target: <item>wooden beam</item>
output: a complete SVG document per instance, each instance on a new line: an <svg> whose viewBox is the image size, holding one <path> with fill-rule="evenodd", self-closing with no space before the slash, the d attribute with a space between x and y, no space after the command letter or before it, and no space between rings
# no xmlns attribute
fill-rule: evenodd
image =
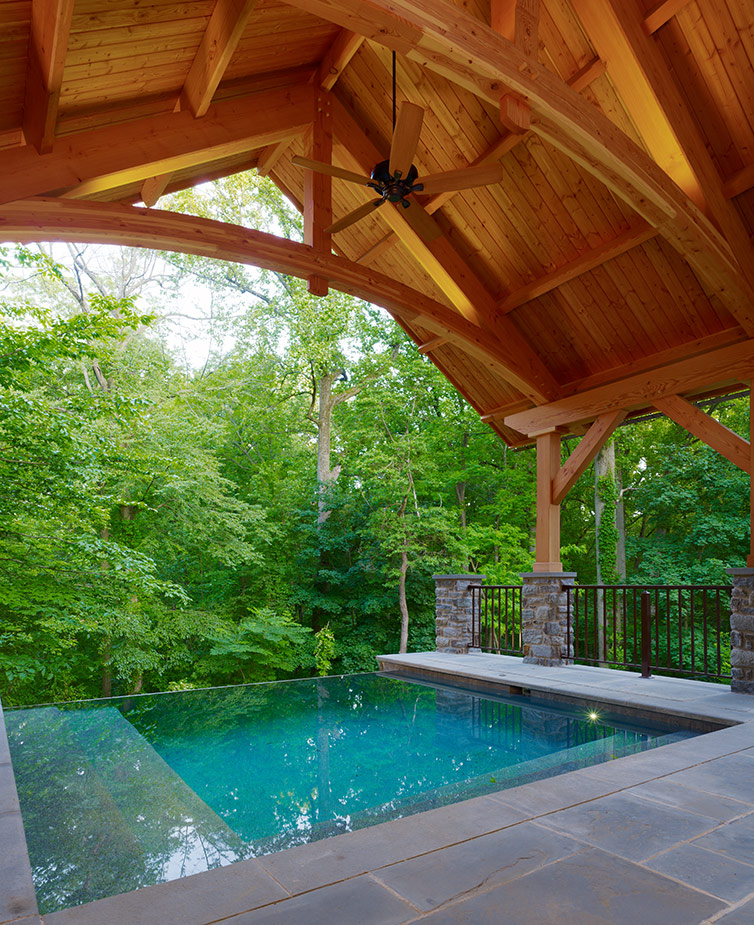
<svg viewBox="0 0 754 925"><path fill-rule="evenodd" d="M750 340L716 350L699 356L669 364L662 368L640 373L622 380L577 394L528 411L512 415L504 419L507 425L530 436L558 427L567 427L576 423L589 422L606 411L629 410L655 405L656 400L674 394L697 392L714 387L748 381L754 368L754 340Z"/></svg>
<svg viewBox="0 0 754 925"><path fill-rule="evenodd" d="M320 89L328 91L332 89L340 77L345 68L359 49L365 40L364 36L355 33L347 29L342 29L333 42L323 58L316 78Z"/></svg>
<svg viewBox="0 0 754 925"><path fill-rule="evenodd" d="M561 434L554 432L548 432L537 437L536 447L537 478L535 555L534 572L562 572L562 564L560 560L560 505L553 502L553 481L560 469L561 443Z"/></svg>
<svg viewBox="0 0 754 925"><path fill-rule="evenodd" d="M452 1L448 0L354 0L288 0L289 4L366 35L380 45L399 48L407 57L497 106L502 86L528 99L532 110L532 131L559 149L600 181L651 224L685 258L704 284L749 332L754 336L754 288L746 279L725 238L654 161L601 112L560 80Z"/></svg>
<svg viewBox="0 0 754 925"><path fill-rule="evenodd" d="M141 188L141 201L148 207L153 207L164 193L169 184L172 177L172 173L166 173L158 176L149 178L144 181Z"/></svg>
<svg viewBox="0 0 754 925"><path fill-rule="evenodd" d="M728 178L723 185L723 192L727 199L733 198L754 187L754 163L751 163Z"/></svg>
<svg viewBox="0 0 754 925"><path fill-rule="evenodd" d="M510 363L507 380L538 404L546 399L544 395L558 395L559 388L557 382L512 323L504 316L496 317L496 303L462 258L444 236L426 243L406 221L401 210L388 205L379 211L412 256L440 286L460 313L475 324L491 325L489 336L499 338L509 349ZM333 100L334 128L346 156L352 161L351 166L368 175L375 164L384 159L384 155L377 149L350 112L338 100ZM422 208L416 201L410 208Z"/></svg>
<svg viewBox="0 0 754 925"><path fill-rule="evenodd" d="M293 140L292 138L286 138L281 141L267 146L260 153L257 160L257 171L260 176L268 176L275 167L278 162L289 148Z"/></svg>
<svg viewBox="0 0 754 925"><path fill-rule="evenodd" d="M331 249L331 236L326 230L332 223L332 177L313 170L304 170L304 242L320 253L329 253ZM311 135L310 154L312 159L328 164L332 163L333 134L331 100L331 95L323 90L318 96ZM308 290L311 294L322 297L328 295L328 286L326 278L316 275L308 277Z"/></svg>
<svg viewBox="0 0 754 925"><path fill-rule="evenodd" d="M500 103L500 119L501 123L507 131L516 135L524 135L531 127L531 111L527 101L518 95L509 93L502 95Z"/></svg>
<svg viewBox="0 0 754 925"><path fill-rule="evenodd" d="M203 119L197 121L189 112L176 112L96 129L56 139L52 152L41 158L29 146L0 151L0 203L56 190L66 190L74 197L116 188L163 174L252 150L304 132L311 122L316 92L310 85L264 91L252 97L234 99L215 104Z"/></svg>
<svg viewBox="0 0 754 925"><path fill-rule="evenodd" d="M560 505L573 486L587 468L618 426L626 418L626 414L623 410L607 412L601 415L596 419L578 445L554 477L552 484L552 503Z"/></svg>
<svg viewBox="0 0 754 925"><path fill-rule="evenodd" d="M691 403L678 395L668 395L653 401L655 407L666 416L747 473L751 472L751 449L748 442Z"/></svg>
<svg viewBox="0 0 754 925"><path fill-rule="evenodd" d="M323 276L336 289L378 305L408 322L416 321L425 330L443 336L474 358L480 366L505 379L518 378L511 370L510 348L492 335L469 322L454 310L397 281L392 277L361 266L334 254L318 253L305 244L239 226L191 216L118 204L44 198L36 198L0 206L0 241L27 243L50 240L79 243L102 243L176 251L238 262L307 279L312 275Z"/></svg>
<svg viewBox="0 0 754 925"><path fill-rule="evenodd" d="M32 145L41 154L46 154L52 149L59 106L59 100L74 4L74 0L33 0L31 7L31 20L23 127L26 143Z"/></svg>
<svg viewBox="0 0 754 925"><path fill-rule="evenodd" d="M641 222L607 242L581 255L577 258L540 278L507 294L499 304L500 311L507 313L531 300L536 298L628 251L657 236L657 230L643 222Z"/></svg>
<svg viewBox="0 0 754 925"><path fill-rule="evenodd" d="M588 87L597 79L606 73L607 67L605 62L601 58L597 57L582 68L567 81L568 85L577 92L580 92Z"/></svg>
<svg viewBox="0 0 754 925"><path fill-rule="evenodd" d="M721 229L742 274L750 286L754 286L754 248L738 214L723 194L722 181L692 114L688 109L656 43L641 29L633 0L608 0L598 6L590 0L574 0L574 7L599 55L609 62L610 77L654 159Z"/></svg>
<svg viewBox="0 0 754 925"><path fill-rule="evenodd" d="M258 0L216 0L215 6L184 84L181 96L182 101L193 113L196 118L206 114L218 85L234 53Z"/></svg>
<svg viewBox="0 0 754 925"><path fill-rule="evenodd" d="M539 47L538 33L540 6L540 0L517 0L515 7L515 29L514 40L515 44L524 54L533 59L537 60Z"/></svg>
<svg viewBox="0 0 754 925"><path fill-rule="evenodd" d="M647 36L651 36L690 2L690 0L662 0L645 15L642 21L642 28Z"/></svg>
<svg viewBox="0 0 754 925"><path fill-rule="evenodd" d="M448 339L445 337L439 336L419 345L418 346L418 352L425 355L448 343Z"/></svg>

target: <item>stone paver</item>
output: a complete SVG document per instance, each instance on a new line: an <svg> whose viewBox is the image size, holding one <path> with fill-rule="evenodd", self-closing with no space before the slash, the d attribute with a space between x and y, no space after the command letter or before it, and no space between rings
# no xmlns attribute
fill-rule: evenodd
<svg viewBox="0 0 754 925"><path fill-rule="evenodd" d="M736 861L708 851L692 842L663 853L644 863L645 866L712 894L730 902L741 900L754 892L754 866Z"/></svg>
<svg viewBox="0 0 754 925"><path fill-rule="evenodd" d="M712 763L704 764L677 772L670 777L670 781L710 793L727 797L749 799L754 803L754 787L746 786L750 781L754 781L754 770L751 766L751 759L739 754L733 754L720 757Z"/></svg>
<svg viewBox="0 0 754 925"><path fill-rule="evenodd" d="M708 817L649 802L626 792L610 796L542 818L537 824L565 833L630 860L642 860L674 845L692 838L718 825L718 820Z"/></svg>
<svg viewBox="0 0 754 925"><path fill-rule="evenodd" d="M434 913L423 920L429 925L532 925L663 925L688 925L701 922L725 907L720 901L626 861L593 848L565 859L527 876Z"/></svg>
<svg viewBox="0 0 754 925"><path fill-rule="evenodd" d="M675 782L673 778L664 778L640 785L632 789L632 794L648 800L707 816L723 822L750 812L754 809L751 803L746 803L696 790Z"/></svg>
<svg viewBox="0 0 754 925"><path fill-rule="evenodd" d="M741 861L754 864L754 813L741 819L733 821L717 828L712 832L696 840L696 845Z"/></svg>
<svg viewBox="0 0 754 925"><path fill-rule="evenodd" d="M416 910L367 876L359 876L350 880L310 892L284 902L235 917L231 921L233 925L261 925L265 923L278 923L284 925L330 925L334 923L357 923L361 925L398 925L416 918Z"/></svg>
<svg viewBox="0 0 754 925"><path fill-rule="evenodd" d="M20 812L10 812L0 815L0 924L19 918L32 915L38 912L36 900L31 878L31 873Z"/></svg>
<svg viewBox="0 0 754 925"><path fill-rule="evenodd" d="M754 898L748 902L743 904L736 909L716 920L724 925L750 925L754 920Z"/></svg>
<svg viewBox="0 0 754 925"><path fill-rule="evenodd" d="M579 842L547 832L530 823L523 823L512 828L375 871L374 876L423 911L429 911L475 889L486 888L506 883L571 854L583 850L585 846Z"/></svg>

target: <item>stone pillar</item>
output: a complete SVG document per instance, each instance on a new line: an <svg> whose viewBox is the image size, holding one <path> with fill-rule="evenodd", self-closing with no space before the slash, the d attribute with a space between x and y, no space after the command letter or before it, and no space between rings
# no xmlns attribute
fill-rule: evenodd
<svg viewBox="0 0 754 925"><path fill-rule="evenodd" d="M574 585L576 573L552 572L522 573L522 639L524 663L552 666L558 666L572 663L573 649L567 637L567 604L566 587Z"/></svg>
<svg viewBox="0 0 754 925"><path fill-rule="evenodd" d="M472 641L472 598L471 585L480 585L486 579L484 575L433 575L436 585L436 651L457 654L467 654Z"/></svg>
<svg viewBox="0 0 754 925"><path fill-rule="evenodd" d="M732 581L730 628L731 682L731 691L754 694L754 567L726 569Z"/></svg>

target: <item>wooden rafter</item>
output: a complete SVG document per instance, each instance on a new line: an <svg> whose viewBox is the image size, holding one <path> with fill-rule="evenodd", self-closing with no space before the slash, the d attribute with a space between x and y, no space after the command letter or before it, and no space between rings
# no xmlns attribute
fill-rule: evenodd
<svg viewBox="0 0 754 925"><path fill-rule="evenodd" d="M448 338L441 336L437 336L428 341L418 344L418 352L425 355L430 353L442 346L448 343Z"/></svg>
<svg viewBox="0 0 754 925"><path fill-rule="evenodd" d="M35 198L0 206L0 240L24 243L53 240L86 243L105 243L177 251L253 265L307 279L312 275L323 276L334 288L381 306L406 322L416 321L425 329L446 338L473 357L484 368L509 381L526 394L538 391L526 378L526 366L509 346L465 319L455 311L391 277L360 266L334 254L317 252L307 245L231 224L158 210L151 210L116 204L45 198Z"/></svg>
<svg viewBox="0 0 754 925"><path fill-rule="evenodd" d="M751 449L748 442L688 401L676 394L671 394L661 398L655 399L653 403L658 410L693 435L747 473L751 472Z"/></svg>
<svg viewBox="0 0 754 925"><path fill-rule="evenodd" d="M503 298L499 305L501 311L507 313L531 300L536 298L628 251L655 237L659 232L645 223L641 222L607 242L581 255L568 263L520 288L512 291Z"/></svg>
<svg viewBox="0 0 754 925"><path fill-rule="evenodd" d="M528 99L532 109L532 130L580 164L655 227L688 262L700 278L750 334L754 334L754 292L723 235L706 219L666 173L613 123L550 72L521 53L519 49L449 0L433 0L431 7L423 0L289 0L290 4L358 32L389 48L396 48L410 58L496 105L503 85Z"/></svg>
<svg viewBox="0 0 754 925"><path fill-rule="evenodd" d="M215 6L184 84L181 99L197 118L206 114L216 90L229 63L258 0L216 0Z"/></svg>
<svg viewBox="0 0 754 925"><path fill-rule="evenodd" d="M268 91L249 97L218 102L202 120L196 120L189 112L177 112L96 129L56 140L52 151L42 159L27 147L0 152L0 203L57 190L67 190L72 198L124 185L254 149L304 132L311 122L315 97L315 89L306 85Z"/></svg>
<svg viewBox="0 0 754 925"><path fill-rule="evenodd" d="M727 179L723 185L723 192L727 199L731 199L745 192L754 187L754 162L738 171Z"/></svg>
<svg viewBox="0 0 754 925"><path fill-rule="evenodd" d="M74 4L74 0L33 0L31 7L31 19L24 113L24 135L28 144L33 145L39 153L45 154L51 150L54 138L63 73Z"/></svg>
<svg viewBox="0 0 754 925"><path fill-rule="evenodd" d="M406 221L401 210L388 206L379 211L414 258L440 286L461 314L478 325L491 325L496 335L504 341L510 351L511 370L516 369L518 382L527 381L525 394L536 395L534 401L538 403L545 400L544 396L558 394L558 384L515 327L503 316L496 318L496 303L462 258L444 236L430 242L424 241ZM345 152L351 159L351 166L368 175L375 164L384 158L345 106L333 99L334 129ZM420 208L417 202L410 208Z"/></svg>
<svg viewBox="0 0 754 925"><path fill-rule="evenodd" d="M364 36L355 33L347 29L342 29L338 34L322 60L317 76L317 81L320 88L327 91L332 90L345 68L357 52L365 40Z"/></svg>
<svg viewBox="0 0 754 925"><path fill-rule="evenodd" d="M653 34L685 7L691 0L662 0L645 15L642 21L642 28L648 36Z"/></svg>
<svg viewBox="0 0 754 925"><path fill-rule="evenodd" d="M631 410L655 405L658 399L681 393L698 392L720 385L748 381L754 366L754 340L747 340L741 343L726 347L695 357L668 364L662 368L630 376L625 379L586 391L531 410L511 415L504 419L507 425L530 436L560 427L569 427L574 424L592 421L599 415L608 411Z"/></svg>

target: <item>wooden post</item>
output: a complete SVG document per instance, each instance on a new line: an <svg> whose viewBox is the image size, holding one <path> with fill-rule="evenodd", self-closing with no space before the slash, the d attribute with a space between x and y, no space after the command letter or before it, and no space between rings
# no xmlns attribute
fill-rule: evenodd
<svg viewBox="0 0 754 925"><path fill-rule="evenodd" d="M324 230L332 224L332 177L310 170L304 170L304 241L316 250L328 255L331 251L330 234ZM331 105L329 93L323 92L317 96L315 115L311 135L311 158L328 164L332 163L332 120ZM308 291L317 296L326 296L329 290L327 278L315 275L308 277Z"/></svg>
<svg viewBox="0 0 754 925"><path fill-rule="evenodd" d="M536 572L562 572L562 565L560 558L560 505L553 503L553 480L560 470L561 438L560 433L552 431L537 436L537 509L536 532L536 560L532 569Z"/></svg>
<svg viewBox="0 0 754 925"><path fill-rule="evenodd" d="M750 383L750 439L749 443L750 465L750 552L747 558L746 563L747 567L754 567L754 379Z"/></svg>

